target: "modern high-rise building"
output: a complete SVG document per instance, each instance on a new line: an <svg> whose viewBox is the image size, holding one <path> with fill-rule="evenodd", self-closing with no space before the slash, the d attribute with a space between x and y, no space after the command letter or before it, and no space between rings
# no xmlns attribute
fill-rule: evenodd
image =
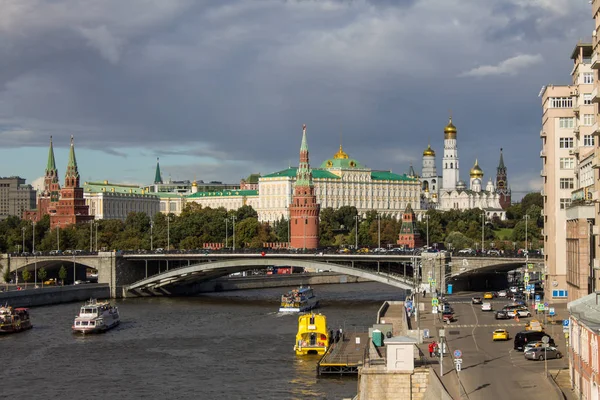
<svg viewBox="0 0 600 400"><path fill-rule="evenodd" d="M578 289L583 285L588 286L587 276L579 276L582 261L589 265L589 251L582 251L581 242L589 241L589 221L594 217L591 208L584 203L589 200L588 190L580 185L589 185L589 180L580 179L580 174L586 174L580 162L593 153L595 140L593 131L596 120L592 96L595 79L591 64L592 47L590 43L578 43L572 55L574 66L572 73L572 85L564 86L549 85L542 90L542 129L540 134L542 141L541 157L543 166L542 170L544 207L544 267L546 272L545 291L545 299L552 301L566 301L569 297L569 285ZM580 229L584 229L583 236Z"/></svg>
<svg viewBox="0 0 600 400"><path fill-rule="evenodd" d="M21 217L25 211L35 209L36 197L36 192L31 185L25 184L25 179L12 176L14 177L0 177L0 219L4 219L10 216L16 216Z"/></svg>

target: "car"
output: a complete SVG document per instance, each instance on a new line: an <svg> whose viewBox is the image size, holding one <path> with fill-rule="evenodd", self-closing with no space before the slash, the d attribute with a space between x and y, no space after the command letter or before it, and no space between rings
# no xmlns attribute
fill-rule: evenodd
<svg viewBox="0 0 600 400"><path fill-rule="evenodd" d="M498 250L492 249L488 251L487 254L491 256L500 256L500 251Z"/></svg>
<svg viewBox="0 0 600 400"><path fill-rule="evenodd" d="M493 333L493 341L500 340L508 340L510 339L508 331L505 329L496 329Z"/></svg>
<svg viewBox="0 0 600 400"><path fill-rule="evenodd" d="M474 297L472 297L472 304L482 304L482 298L478 296Z"/></svg>
<svg viewBox="0 0 600 400"><path fill-rule="evenodd" d="M542 324L538 321L534 319L533 319L526 324L525 329L527 331L534 331L543 332L544 330L544 328Z"/></svg>
<svg viewBox="0 0 600 400"><path fill-rule="evenodd" d="M498 297L507 297L507 292L504 290L502 290L498 292Z"/></svg>
<svg viewBox="0 0 600 400"><path fill-rule="evenodd" d="M482 302L481 309L483 311L493 311L493 309L491 303L487 302L483 303Z"/></svg>
<svg viewBox="0 0 600 400"><path fill-rule="evenodd" d="M531 313L526 307L522 307L522 306L518 308L513 310L511 313L513 316L518 315L518 317L523 317L528 318L526 317L531 317Z"/></svg>
<svg viewBox="0 0 600 400"><path fill-rule="evenodd" d="M86 284L88 282L81 280L77 280L73 283L76 285L82 284Z"/></svg>
<svg viewBox="0 0 600 400"><path fill-rule="evenodd" d="M532 348L524 352L525 359L542 361L546 359L558 359L562 358L562 353L554 346L542 346L538 347Z"/></svg>
<svg viewBox="0 0 600 400"><path fill-rule="evenodd" d="M492 292L485 292L483 298L486 299L493 299L494 296Z"/></svg>
<svg viewBox="0 0 600 400"><path fill-rule="evenodd" d="M513 317L506 311L497 311L495 314L495 319L510 319Z"/></svg>
<svg viewBox="0 0 600 400"><path fill-rule="evenodd" d="M454 321L454 314L451 312L443 312L442 317L443 321L446 322L450 322Z"/></svg>
<svg viewBox="0 0 600 400"><path fill-rule="evenodd" d="M465 248L458 251L458 254L461 255L475 255L476 253L473 249L469 248Z"/></svg>
<svg viewBox="0 0 600 400"><path fill-rule="evenodd" d="M518 290L517 286L512 286L509 288L510 292L511 292L515 294L516 294Z"/></svg>
<svg viewBox="0 0 600 400"><path fill-rule="evenodd" d="M528 343L541 341L544 336L549 336L549 346L555 346L555 343L551 336L543 332L537 331L521 331L515 336L514 341L514 349L519 351L523 351L525 347Z"/></svg>
<svg viewBox="0 0 600 400"><path fill-rule="evenodd" d="M533 342L529 342L524 346L523 351L525 352L534 348L541 347L545 346L543 345L545 344L541 341L535 341Z"/></svg>
<svg viewBox="0 0 600 400"><path fill-rule="evenodd" d="M43 282L44 285L56 285L56 280L55 278L51 278Z"/></svg>

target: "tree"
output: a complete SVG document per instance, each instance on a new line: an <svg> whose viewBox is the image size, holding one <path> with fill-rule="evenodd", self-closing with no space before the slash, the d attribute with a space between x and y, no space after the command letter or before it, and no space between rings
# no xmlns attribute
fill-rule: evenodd
<svg viewBox="0 0 600 400"><path fill-rule="evenodd" d="M466 237L462 232L454 231L447 235L445 242L446 249L462 249L471 247L473 242L470 238Z"/></svg>
<svg viewBox="0 0 600 400"><path fill-rule="evenodd" d="M24 269L21 274L23 279L25 283L25 287L27 288L27 284L29 280L30 280L32 275L31 272L26 269Z"/></svg>
<svg viewBox="0 0 600 400"><path fill-rule="evenodd" d="M42 288L43 288L45 277L46 279L47 273L47 272L45 268L43 267L37 271L37 274L39 279L42 283Z"/></svg>
<svg viewBox="0 0 600 400"><path fill-rule="evenodd" d="M64 265L62 265L58 273L59 279L61 279L62 283L63 287L64 285L64 280L66 279L67 275L67 270Z"/></svg>
<svg viewBox="0 0 600 400"><path fill-rule="evenodd" d="M540 192L533 192L533 193L529 193L522 198L521 203L521 210L524 211L528 211L531 206L536 205L541 209L543 209L543 198Z"/></svg>

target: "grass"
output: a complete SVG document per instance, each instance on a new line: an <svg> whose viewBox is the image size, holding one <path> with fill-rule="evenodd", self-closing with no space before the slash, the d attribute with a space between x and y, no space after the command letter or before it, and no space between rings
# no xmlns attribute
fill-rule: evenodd
<svg viewBox="0 0 600 400"><path fill-rule="evenodd" d="M494 234L497 239L502 240L510 240L512 236L513 229L511 228L501 228L501 229L494 231Z"/></svg>

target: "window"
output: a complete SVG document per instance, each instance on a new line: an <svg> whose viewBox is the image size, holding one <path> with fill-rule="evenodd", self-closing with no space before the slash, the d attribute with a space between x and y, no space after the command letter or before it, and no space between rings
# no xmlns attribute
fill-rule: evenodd
<svg viewBox="0 0 600 400"><path fill-rule="evenodd" d="M574 187L574 179L572 178L560 178L560 188L563 189L573 189Z"/></svg>
<svg viewBox="0 0 600 400"><path fill-rule="evenodd" d="M574 128L574 118L570 117L560 117L559 120L559 128L566 128L570 129Z"/></svg>
<svg viewBox="0 0 600 400"><path fill-rule="evenodd" d="M595 142L593 135L584 135L583 145L586 146L594 146Z"/></svg>
<svg viewBox="0 0 600 400"><path fill-rule="evenodd" d="M583 83L586 84L590 84L594 83L594 73L592 72L584 72L583 75Z"/></svg>
<svg viewBox="0 0 600 400"><path fill-rule="evenodd" d="M560 160L560 169L573 169L574 167L574 159L570 157L561 157Z"/></svg>
<svg viewBox="0 0 600 400"><path fill-rule="evenodd" d="M571 203L571 199L569 198L561 198L560 201L560 209L563 210L567 208ZM556 297L555 295L554 297Z"/></svg>
<svg viewBox="0 0 600 400"><path fill-rule="evenodd" d="M583 125L588 126L590 126L594 124L595 122L595 118L594 114L584 114L583 119Z"/></svg>
<svg viewBox="0 0 600 400"><path fill-rule="evenodd" d="M585 93L587 94L583 94L584 105L591 105L592 103L592 94L590 93Z"/></svg>
<svg viewBox="0 0 600 400"><path fill-rule="evenodd" d="M573 138L569 138L561 137L559 140L559 147L562 149L573 148L573 142L574 144Z"/></svg>
<svg viewBox="0 0 600 400"><path fill-rule="evenodd" d="M549 99L550 104L549 107L552 108L572 108L572 98L570 97L554 97Z"/></svg>
<svg viewBox="0 0 600 400"><path fill-rule="evenodd" d="M552 292L552 296L556 298L566 298L567 296L567 290L553 290Z"/></svg>

